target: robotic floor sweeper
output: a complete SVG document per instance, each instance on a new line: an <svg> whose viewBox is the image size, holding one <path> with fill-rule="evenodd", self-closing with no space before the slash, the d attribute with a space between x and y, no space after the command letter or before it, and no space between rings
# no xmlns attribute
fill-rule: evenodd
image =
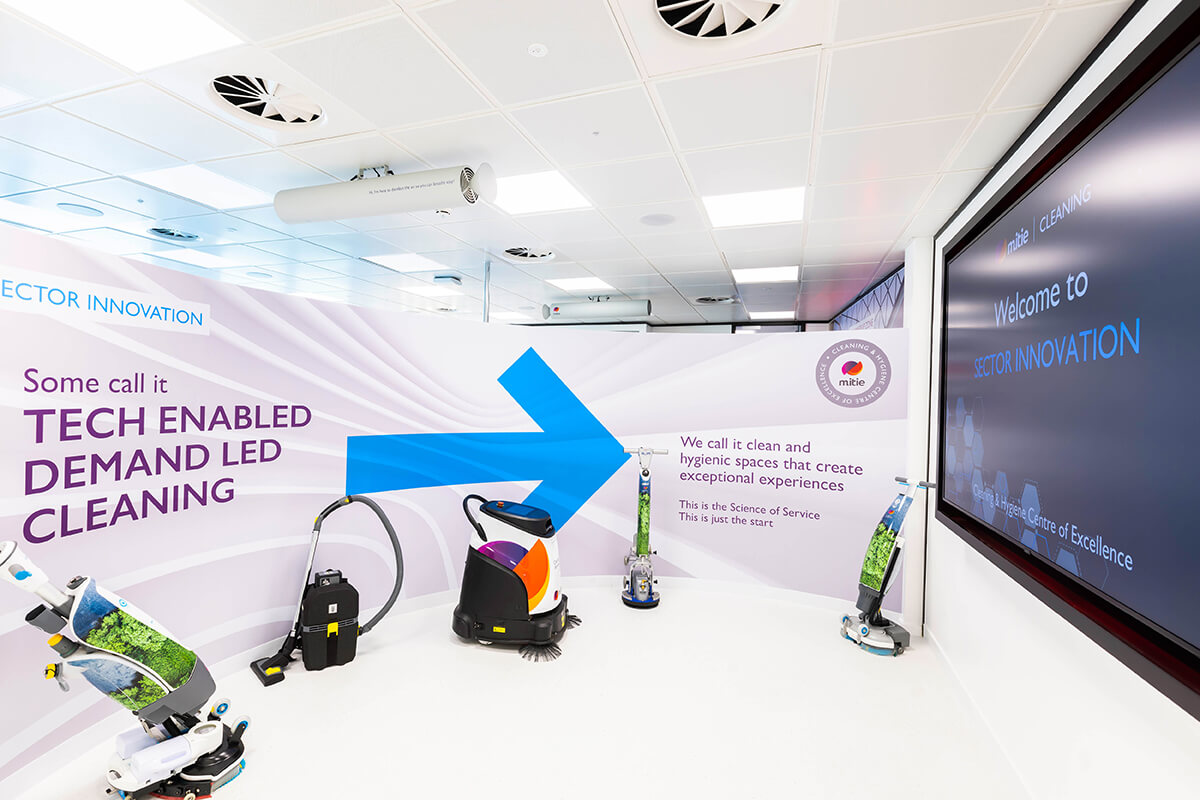
<svg viewBox="0 0 1200 800"><path fill-rule="evenodd" d="M220 719L228 710L228 701L218 700L202 715L216 687L203 662L144 613L121 598L100 588L92 577L75 577L60 591L12 541L0 542L0 579L37 596L44 602L28 613L25 621L50 635L49 644L61 660L46 667L45 678L57 680L63 691L69 690L68 676L78 676L136 715L141 725L118 736L107 774L109 793L129 800L150 797L194 800L207 797L237 777L245 766L243 736L250 722L243 718L230 727Z"/></svg>

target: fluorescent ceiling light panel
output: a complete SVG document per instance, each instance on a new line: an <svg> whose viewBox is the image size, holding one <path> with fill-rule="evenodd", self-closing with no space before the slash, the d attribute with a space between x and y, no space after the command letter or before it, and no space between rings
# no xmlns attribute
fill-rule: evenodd
<svg viewBox="0 0 1200 800"><path fill-rule="evenodd" d="M753 268L749 269L731 269L736 284L744 284L792 282L799 280L799 266L783 266L781 267Z"/></svg>
<svg viewBox="0 0 1200 800"><path fill-rule="evenodd" d="M442 270L449 268L445 265L423 256L411 253L398 253L366 257L364 260L395 271L403 273Z"/></svg>
<svg viewBox="0 0 1200 800"><path fill-rule="evenodd" d="M804 187L796 187L774 190L701 197L711 222L716 228L802 221L804 205Z"/></svg>
<svg viewBox="0 0 1200 800"><path fill-rule="evenodd" d="M237 267L239 264L220 256L202 251L181 249L177 251L170 251L166 254L160 252L155 255L170 260L177 261L205 268L214 269Z"/></svg>
<svg viewBox="0 0 1200 800"><path fill-rule="evenodd" d="M142 72L244 43L241 39L184 0L0 0L0 3L33 19L50 29L136 72Z"/></svg>
<svg viewBox="0 0 1200 800"><path fill-rule="evenodd" d="M223 210L265 205L274 201L271 196L257 189L237 182L195 165L186 165L133 174L128 177L135 180L194 201Z"/></svg>
<svg viewBox="0 0 1200 800"><path fill-rule="evenodd" d="M580 278L548 279L546 282L564 291L612 291L613 287L606 282L598 278L590 277L583 277Z"/></svg>
<svg viewBox="0 0 1200 800"><path fill-rule="evenodd" d="M497 196L494 204L509 214L520 214L546 212L591 207L590 203L556 170L499 178L497 182Z"/></svg>
<svg viewBox="0 0 1200 800"><path fill-rule="evenodd" d="M423 286L421 287L401 287L401 291L424 297L444 297L462 295L463 293L460 289L444 286Z"/></svg>
<svg viewBox="0 0 1200 800"><path fill-rule="evenodd" d="M795 315L793 311L748 311L751 320L793 320Z"/></svg>
<svg viewBox="0 0 1200 800"><path fill-rule="evenodd" d="M18 92L9 89L0 85L0 109L2 109L28 101L30 98Z"/></svg>

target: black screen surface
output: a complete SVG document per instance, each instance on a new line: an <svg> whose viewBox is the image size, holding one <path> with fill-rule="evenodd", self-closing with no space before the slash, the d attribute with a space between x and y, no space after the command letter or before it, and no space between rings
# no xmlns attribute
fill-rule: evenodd
<svg viewBox="0 0 1200 800"><path fill-rule="evenodd" d="M1200 652L1200 618L1195 597L1200 576L1200 533L1195 529L1200 487L1192 472L1200 457L1200 362L1200 100L1200 50L1193 49L950 261L946 273L945 411L941 484L944 501L1009 538Z"/></svg>

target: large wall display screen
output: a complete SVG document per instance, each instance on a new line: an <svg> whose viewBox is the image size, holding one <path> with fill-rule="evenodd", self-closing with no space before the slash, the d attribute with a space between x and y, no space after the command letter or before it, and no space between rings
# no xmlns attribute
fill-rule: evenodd
<svg viewBox="0 0 1200 800"><path fill-rule="evenodd" d="M941 481L943 501L992 531L1007 537L1125 609L1196 654L1200 653L1200 621L1195 596L1200 567L1198 465L1200 461L1200 358L1200 51L1193 48L966 246L948 256L946 272L945 408Z"/></svg>

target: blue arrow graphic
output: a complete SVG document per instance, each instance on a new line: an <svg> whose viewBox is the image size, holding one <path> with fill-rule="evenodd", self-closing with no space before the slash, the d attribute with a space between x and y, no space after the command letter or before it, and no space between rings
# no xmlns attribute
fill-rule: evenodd
<svg viewBox="0 0 1200 800"><path fill-rule="evenodd" d="M630 458L623 448L531 347L500 376L499 382L541 429L537 432L511 432L451 434L408 434L347 437L347 494L467 484L539 480L543 481L523 502L548 511L557 530Z"/></svg>

